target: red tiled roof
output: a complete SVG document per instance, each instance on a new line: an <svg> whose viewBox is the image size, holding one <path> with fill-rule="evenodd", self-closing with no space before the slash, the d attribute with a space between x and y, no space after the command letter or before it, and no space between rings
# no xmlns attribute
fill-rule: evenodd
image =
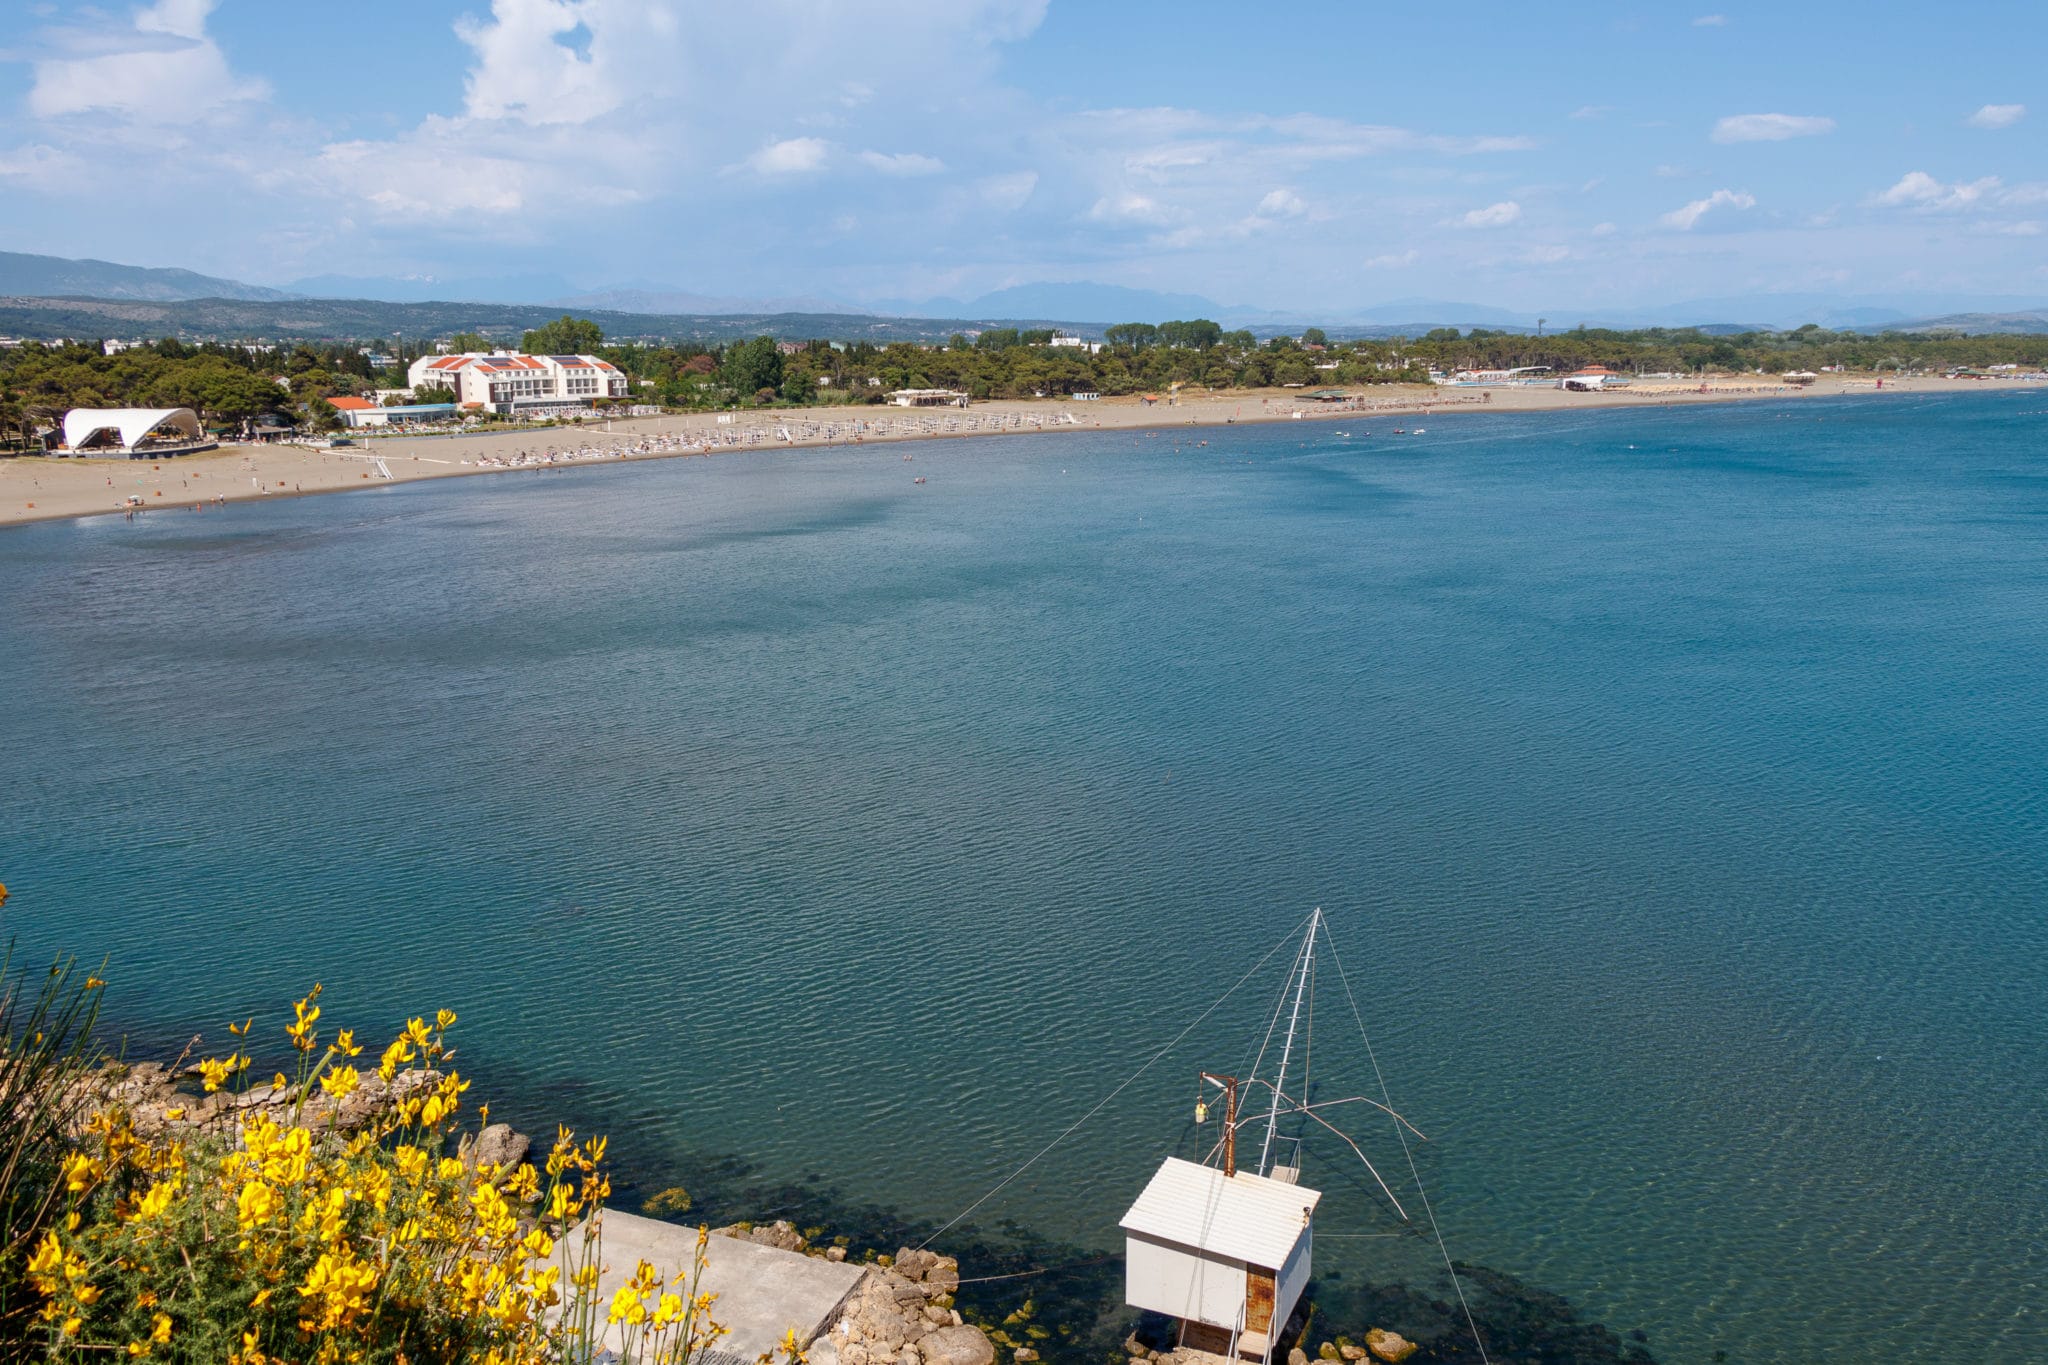
<svg viewBox="0 0 2048 1365"><path fill-rule="evenodd" d="M329 404L338 410L347 411L375 410L379 405L371 400L358 397L334 397L327 400Z"/></svg>

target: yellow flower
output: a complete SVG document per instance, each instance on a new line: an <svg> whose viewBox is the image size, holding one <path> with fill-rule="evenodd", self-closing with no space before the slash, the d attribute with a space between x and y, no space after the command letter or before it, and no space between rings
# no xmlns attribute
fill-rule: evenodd
<svg viewBox="0 0 2048 1365"><path fill-rule="evenodd" d="M183 1119L187 1111L183 1106L166 1108L163 1115L167 1120L175 1122Z"/></svg>
<svg viewBox="0 0 2048 1365"><path fill-rule="evenodd" d="M609 1308L608 1317L611 1323L638 1324L644 1322L647 1315L645 1306L632 1285L628 1284L620 1287L616 1292Z"/></svg>
<svg viewBox="0 0 2048 1365"><path fill-rule="evenodd" d="M168 1207L176 1192L175 1182L165 1181L153 1185L140 1202L137 1212L137 1218L146 1220L160 1217Z"/></svg>
<svg viewBox="0 0 2048 1365"><path fill-rule="evenodd" d="M387 1047L381 1057L379 1068L379 1076L387 1082L391 1080L400 1066L414 1060L415 1054L405 1037L400 1037Z"/></svg>
<svg viewBox="0 0 2048 1365"><path fill-rule="evenodd" d="M154 1318L154 1324L150 1340L156 1344L163 1344L169 1341L173 1325L172 1319L168 1315L160 1313Z"/></svg>
<svg viewBox="0 0 2048 1365"><path fill-rule="evenodd" d="M338 1054L349 1057L359 1056L364 1049L354 1042L354 1029L343 1029L338 1032L335 1042L331 1046L331 1050Z"/></svg>
<svg viewBox="0 0 2048 1365"><path fill-rule="evenodd" d="M96 976L88 976L85 985L85 989L89 991L101 989L106 984L103 978Z"/></svg>
<svg viewBox="0 0 2048 1365"><path fill-rule="evenodd" d="M359 1074L353 1066L342 1066L321 1077L320 1085L327 1094L337 1099L343 1098L356 1089L360 1080Z"/></svg>
<svg viewBox="0 0 2048 1365"><path fill-rule="evenodd" d="M74 1194L83 1193L97 1183L104 1174L105 1167L98 1159L79 1153L66 1158L62 1169L67 1191Z"/></svg>
<svg viewBox="0 0 2048 1365"><path fill-rule="evenodd" d="M403 1038L416 1046L425 1047L430 1041L430 1032L423 1019L413 1018L408 1020Z"/></svg>
<svg viewBox="0 0 2048 1365"><path fill-rule="evenodd" d="M457 1016L455 1012L444 1008L437 1011L436 1022L438 1029L445 1031L454 1025L457 1021Z"/></svg>
<svg viewBox="0 0 2048 1365"><path fill-rule="evenodd" d="M239 1224L244 1230L268 1222L277 1204L275 1192L260 1181L251 1181L244 1185L238 1198L237 1217Z"/></svg>

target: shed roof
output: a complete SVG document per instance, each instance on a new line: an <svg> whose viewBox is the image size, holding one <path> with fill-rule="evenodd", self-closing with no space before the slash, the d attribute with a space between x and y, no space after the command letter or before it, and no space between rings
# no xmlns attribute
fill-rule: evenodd
<svg viewBox="0 0 2048 1365"><path fill-rule="evenodd" d="M379 406L374 401L357 396L335 396L327 399L329 405L341 411L367 411L374 410Z"/></svg>
<svg viewBox="0 0 2048 1365"><path fill-rule="evenodd" d="M1320 1200L1321 1192L1244 1172L1226 1177L1221 1170L1170 1156L1121 1220L1122 1229L1275 1270L1283 1265Z"/></svg>

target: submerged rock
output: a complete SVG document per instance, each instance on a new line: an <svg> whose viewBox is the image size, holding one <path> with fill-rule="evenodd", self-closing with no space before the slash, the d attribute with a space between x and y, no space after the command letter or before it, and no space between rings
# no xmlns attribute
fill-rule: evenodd
<svg viewBox="0 0 2048 1365"><path fill-rule="evenodd" d="M1390 1365L1399 1365L1419 1349L1417 1343L1409 1341L1395 1332L1375 1328L1366 1332L1366 1346L1374 1358Z"/></svg>

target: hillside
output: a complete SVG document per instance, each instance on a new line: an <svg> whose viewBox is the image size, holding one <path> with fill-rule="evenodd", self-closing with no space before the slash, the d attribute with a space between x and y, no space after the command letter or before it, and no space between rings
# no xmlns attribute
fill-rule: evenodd
<svg viewBox="0 0 2048 1365"><path fill-rule="evenodd" d="M292 297L282 291L204 275L184 269L138 267L91 259L73 259L0 251L0 295L53 296L85 296L99 299L168 301L207 298L238 300L281 300Z"/></svg>
<svg viewBox="0 0 2048 1365"><path fill-rule="evenodd" d="M160 301L0 296L0 334L32 339L178 336L187 340L370 340L397 336L436 337L467 330L514 344L523 332L559 317L565 310L558 306L457 303L391 303L363 300L250 301L218 298ZM966 320L884 318L865 315L792 313L669 315L576 310L597 323L611 339L720 342L766 334L793 339L812 338L935 341L985 324Z"/></svg>

